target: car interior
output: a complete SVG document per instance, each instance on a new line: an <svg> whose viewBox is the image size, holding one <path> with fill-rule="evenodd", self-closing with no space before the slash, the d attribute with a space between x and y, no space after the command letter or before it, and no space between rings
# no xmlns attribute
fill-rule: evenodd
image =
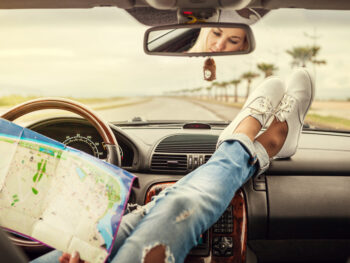
<svg viewBox="0 0 350 263"><path fill-rule="evenodd" d="M296 154L290 158L272 160L270 167L264 174L251 178L236 194L220 219L201 236L199 245L193 248L187 257L186 262L236 263L241 262L350 262L350 132L345 130L317 129L311 124L305 123ZM27 128L119 166L139 177L133 186L129 203L145 204L164 189L209 160L215 150L219 135L228 124L229 120L224 121L194 120L155 120L149 121L137 117L130 121L105 121L81 104L65 100L42 98L32 102L20 104L2 114L2 118L12 121L31 112L43 109L62 109L76 113L81 116L62 116L39 119L29 124ZM218 15L223 11L239 14L246 10L252 10L262 17L279 9L338 10L350 10L350 0L316 0L312 1L294 0L228 0L222 1L162 0L74 0L70 1L38 0L1 0L0 9L11 11L13 9L88 9L98 7L103 7L124 9L128 15L145 26L157 26L184 25L195 18L204 21L219 23ZM11 255L20 255L18 260L25 261L16 249L20 248L28 259L33 259L51 250L39 242L26 239L18 235L8 233L9 239L18 247L13 249L6 241L1 243L1 251L13 251ZM180 44L178 36L175 40L168 41L166 45L160 46L154 52L168 52L179 52L186 56L183 49L176 47ZM190 37L198 38L199 30L190 29L184 36L183 43L187 46L190 42ZM255 34L255 41L259 46L259 37ZM243 23L232 18L231 23ZM220 54L213 54L214 59L219 58ZM338 70L346 70L345 64ZM198 57L207 55L197 54Z"/></svg>

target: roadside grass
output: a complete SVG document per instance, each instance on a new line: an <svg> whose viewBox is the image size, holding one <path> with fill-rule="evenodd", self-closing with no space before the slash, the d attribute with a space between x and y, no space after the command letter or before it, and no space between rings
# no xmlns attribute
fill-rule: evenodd
<svg viewBox="0 0 350 263"><path fill-rule="evenodd" d="M87 105L93 109L91 110L100 111L107 110L135 105L147 102L153 99L151 97L147 98L141 98L137 99L129 100L125 97L126 98L120 97L113 98L92 98L87 99L85 98L81 99L73 98L69 98L78 101ZM52 118L62 116L62 112L58 110L50 110L43 112L35 112L28 115L23 116L16 120L16 123L26 126L29 124L34 122L40 119ZM26 97L22 96L7 96L12 98L9 98L2 100L5 97L0 97L0 103L2 102L4 104L0 104L0 106L10 107L28 100L31 99L40 98L38 97L30 96ZM63 116L78 116L70 112L66 112ZM9 102L8 99L12 99ZM13 98L16 97L16 99ZM13 102L16 101L16 103Z"/></svg>
<svg viewBox="0 0 350 263"><path fill-rule="evenodd" d="M350 130L350 120L344 118L333 116L325 116L313 113L306 116L305 122L317 127L329 129L344 130ZM70 99L78 101L85 104L92 104L112 102L119 102L115 104L103 105L94 107L94 110L103 110L121 107L128 106L135 104L146 102L150 100L150 98L145 99L135 102L129 102L121 103L121 101L126 98L121 97L101 98L81 98L67 97ZM0 106L13 106L24 102L30 100L35 99L40 97L36 96L30 96L10 95L0 97ZM223 105L236 108L241 108L243 105L243 103L238 103L219 101L212 99L196 99L200 101Z"/></svg>
<svg viewBox="0 0 350 263"><path fill-rule="evenodd" d="M8 96L4 96L0 97L0 106L14 106L29 100L40 98L41 97L35 96L28 96L14 95L10 95ZM89 104L102 103L118 101L125 99L126 98L121 97L101 98L83 98L65 97L69 99L78 101L85 104Z"/></svg>
<svg viewBox="0 0 350 263"><path fill-rule="evenodd" d="M13 106L24 102L30 100L38 98L39 97L33 96L23 96L15 95L12 95L8 96L4 96L0 97L0 106Z"/></svg>
<svg viewBox="0 0 350 263"><path fill-rule="evenodd" d="M310 124L310 125L322 128L327 128L339 130L350 130L350 120L334 116L324 116L316 114L307 114L305 121L305 122Z"/></svg>
<svg viewBox="0 0 350 263"><path fill-rule="evenodd" d="M335 116L325 116L317 114L312 113L308 113L304 122L309 124L312 126L321 128L325 129L336 130L350 130L350 120L348 119L343 118ZM197 101L208 102L214 104L218 104L241 109L243 105L243 103L237 103L220 101L212 99L210 99L196 98Z"/></svg>

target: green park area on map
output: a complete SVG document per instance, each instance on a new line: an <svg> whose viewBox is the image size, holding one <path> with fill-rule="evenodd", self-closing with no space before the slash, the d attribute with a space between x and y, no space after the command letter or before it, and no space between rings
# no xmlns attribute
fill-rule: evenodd
<svg viewBox="0 0 350 263"><path fill-rule="evenodd" d="M67 151L64 147L60 148L29 140L21 140L5 136L0 136L0 186L0 222L1 226L40 241L59 250L69 252L77 249L83 259L92 262L103 262L108 255L107 247L112 243L114 234L111 226L110 219L116 212L116 208L121 202L126 193L120 180L101 166L88 158L84 158L73 151Z"/></svg>

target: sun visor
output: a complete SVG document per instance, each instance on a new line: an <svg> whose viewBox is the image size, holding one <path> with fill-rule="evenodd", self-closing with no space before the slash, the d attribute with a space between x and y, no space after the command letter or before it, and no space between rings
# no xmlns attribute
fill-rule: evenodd
<svg viewBox="0 0 350 263"><path fill-rule="evenodd" d="M237 10L233 10L225 9L221 10L219 20L219 22L234 23L241 23L249 25L255 24L258 21L270 11L265 9L261 9L243 8L245 9Z"/></svg>
<svg viewBox="0 0 350 263"><path fill-rule="evenodd" d="M160 10L150 7L136 7L138 8L126 9L126 11L138 21L143 24L149 26L157 26L174 24L178 23L177 10ZM269 12L269 10L257 8L255 9L250 8L246 8L241 10L235 10L225 9L221 10L218 22L241 23L249 25L252 25Z"/></svg>
<svg viewBox="0 0 350 263"><path fill-rule="evenodd" d="M126 9L127 12L132 16L139 22L145 25L150 26L166 25L173 24L177 24L177 11L175 10L158 10L151 7L137 7L139 8Z"/></svg>

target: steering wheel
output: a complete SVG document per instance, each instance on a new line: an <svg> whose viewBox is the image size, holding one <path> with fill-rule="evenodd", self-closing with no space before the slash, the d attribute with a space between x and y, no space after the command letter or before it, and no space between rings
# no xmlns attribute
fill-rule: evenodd
<svg viewBox="0 0 350 263"><path fill-rule="evenodd" d="M78 114L95 127L102 138L107 151L107 162L121 167L121 157L118 144L114 134L108 124L99 117L92 111L82 104L71 100L60 98L41 98L39 99L31 100L16 106L9 110L0 117L9 121L13 121L18 118L32 112L45 109L57 109L66 110ZM10 236L10 238L14 244L24 248L37 250L44 247L40 242L32 241L16 236Z"/></svg>

